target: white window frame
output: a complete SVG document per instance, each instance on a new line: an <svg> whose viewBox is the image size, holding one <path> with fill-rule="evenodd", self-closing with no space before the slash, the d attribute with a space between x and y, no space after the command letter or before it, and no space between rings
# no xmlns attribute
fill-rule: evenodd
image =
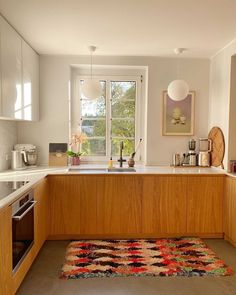
<svg viewBox="0 0 236 295"><path fill-rule="evenodd" d="M141 75L131 75L133 76L127 75L105 75L107 76L99 75L94 75L93 78L101 80L106 81L106 156L88 156L86 155L82 156L82 162L86 163L89 162L107 162L111 156L108 154L111 150L111 124L109 124L109 118L111 118L111 99L110 82L117 81L117 82L121 81L128 81L126 82L132 81L136 82L136 89L135 112L135 148L139 142L140 138L142 138L141 129L141 104L142 106L141 95L142 91L141 90L142 85L141 84ZM91 77L87 75L77 75L75 80L75 98L79 103L75 104L79 107L78 111L79 115L77 126L81 129L81 97L80 80L87 79ZM141 161L140 149L136 154L135 159L137 162ZM119 157L114 155L112 160L117 161ZM128 156L124 156L125 160L129 158Z"/></svg>

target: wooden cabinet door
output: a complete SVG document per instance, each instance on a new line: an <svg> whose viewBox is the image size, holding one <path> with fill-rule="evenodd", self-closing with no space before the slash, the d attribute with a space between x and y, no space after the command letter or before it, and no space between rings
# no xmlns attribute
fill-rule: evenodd
<svg viewBox="0 0 236 295"><path fill-rule="evenodd" d="M9 118L23 119L23 114L22 107L23 109L22 90L22 67L21 44L21 38L13 28L1 17L0 19L1 41L1 66L2 88L2 111L1 116Z"/></svg>
<svg viewBox="0 0 236 295"><path fill-rule="evenodd" d="M186 185L187 181L186 177L158 176L143 176L143 184L142 207L142 234L149 234L152 236L183 234L186 232Z"/></svg>
<svg viewBox="0 0 236 295"><path fill-rule="evenodd" d="M99 195L98 202L98 233L111 236L116 234L116 237L132 237L132 234L140 234L141 230L141 210L142 188L142 179L140 176L124 175L107 175L104 179L104 193Z"/></svg>
<svg viewBox="0 0 236 295"><path fill-rule="evenodd" d="M97 234L97 203L98 195L103 193L103 177L100 175L78 175L74 176L55 176L49 177L50 199L50 210L51 214L50 223L50 236L59 235L65 236L68 235L77 235L84 234L82 235Z"/></svg>
<svg viewBox="0 0 236 295"><path fill-rule="evenodd" d="M50 215L50 227L49 236L58 235L64 235L76 233L80 233L80 195L79 191L78 178L73 176L49 176L49 185Z"/></svg>
<svg viewBox="0 0 236 295"><path fill-rule="evenodd" d="M12 231L12 211L10 206L0 210L0 294L3 295L9 295L13 294L12 281L12 237L11 233Z"/></svg>
<svg viewBox="0 0 236 295"><path fill-rule="evenodd" d="M98 203L98 199L103 195L104 191L104 177L101 175L91 175L89 176L78 176L78 186L80 198L78 205L80 209L80 220L79 218L80 226L80 235L91 235L99 233L98 227L97 210Z"/></svg>
<svg viewBox="0 0 236 295"><path fill-rule="evenodd" d="M44 179L35 187L34 192L34 198L37 202L35 206L35 214L34 218L35 222L34 228L35 232L35 252L38 253L38 252L41 248L47 238L48 234L49 209L48 190L47 179Z"/></svg>
<svg viewBox="0 0 236 295"><path fill-rule="evenodd" d="M225 238L228 239L236 246L236 178L232 177L226 177L225 191L224 210L224 226Z"/></svg>
<svg viewBox="0 0 236 295"><path fill-rule="evenodd" d="M187 186L187 233L190 234L223 234L223 202L224 176L189 176Z"/></svg>

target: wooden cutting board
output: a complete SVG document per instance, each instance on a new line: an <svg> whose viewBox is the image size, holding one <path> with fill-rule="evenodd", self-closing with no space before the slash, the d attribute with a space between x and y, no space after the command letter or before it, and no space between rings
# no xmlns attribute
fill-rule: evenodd
<svg viewBox="0 0 236 295"><path fill-rule="evenodd" d="M213 127L210 131L208 135L208 138L211 139L212 143L211 160L211 165L215 167L218 167L221 166L223 170L224 169L223 162L223 160L225 152L225 145L224 136L222 130L218 127Z"/></svg>

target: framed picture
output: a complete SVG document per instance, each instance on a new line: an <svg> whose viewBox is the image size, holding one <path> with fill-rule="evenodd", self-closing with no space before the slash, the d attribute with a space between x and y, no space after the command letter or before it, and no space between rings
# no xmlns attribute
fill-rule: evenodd
<svg viewBox="0 0 236 295"><path fill-rule="evenodd" d="M194 110L195 92L191 90L188 95L184 100L180 101L175 101L169 98L167 91L163 91L163 119L162 134L171 136L186 135L194 135Z"/></svg>

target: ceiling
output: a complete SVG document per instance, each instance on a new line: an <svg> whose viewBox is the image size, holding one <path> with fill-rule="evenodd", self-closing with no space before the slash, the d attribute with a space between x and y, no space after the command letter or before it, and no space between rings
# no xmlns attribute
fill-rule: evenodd
<svg viewBox="0 0 236 295"><path fill-rule="evenodd" d="M188 49L183 56L192 57L210 57L236 37L236 0L230 0L118 0L19 0L0 0L0 11L17 30L32 46L38 53L45 54L88 55L87 46L94 45L98 46L97 55L157 56L173 56L173 48L182 47Z"/></svg>

